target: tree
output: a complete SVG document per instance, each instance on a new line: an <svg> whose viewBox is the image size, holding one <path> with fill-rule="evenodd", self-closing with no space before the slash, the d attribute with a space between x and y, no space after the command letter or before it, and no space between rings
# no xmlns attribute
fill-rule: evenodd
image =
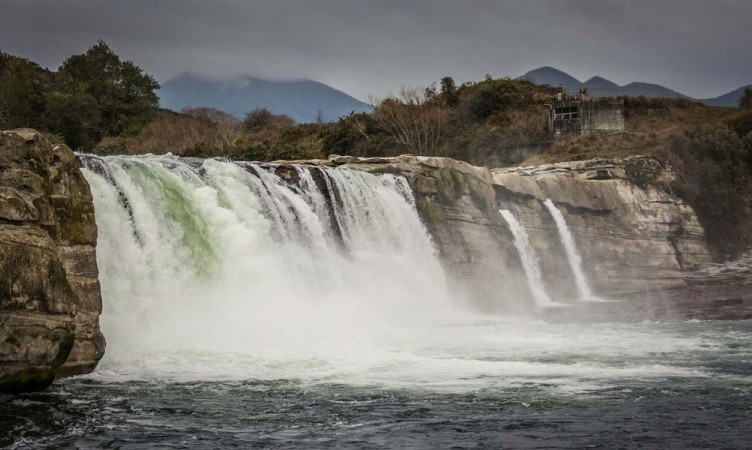
<svg viewBox="0 0 752 450"><path fill-rule="evenodd" d="M526 101L522 93L522 83L507 78L497 79L493 79L488 76L485 80L474 85L470 90L469 94L463 100L462 109L466 117L477 122L481 122L496 114L503 113L507 110L521 106Z"/></svg>
<svg viewBox="0 0 752 450"><path fill-rule="evenodd" d="M295 125L295 121L287 115L274 115L269 109L264 107L260 107L252 110L247 113L243 121L243 128L249 132L258 132L266 128L281 128Z"/></svg>
<svg viewBox="0 0 752 450"><path fill-rule="evenodd" d="M214 108L206 107L199 107L195 108L184 108L181 113L197 118L209 124L212 130L212 135L211 145L223 153L227 152L241 135L242 125L240 121L230 114Z"/></svg>
<svg viewBox="0 0 752 450"><path fill-rule="evenodd" d="M75 124L75 117L59 121L56 125L63 128L54 130L64 136L71 146L89 148L91 142L96 143L105 136L117 136L125 134L136 134L154 115L160 103L155 91L160 86L153 77L129 61L122 61L107 45L104 41L100 40L83 54L73 55L63 62L55 76L55 93L52 95L62 101L77 105L85 104L92 106L96 110L97 122L92 124ZM85 140L81 135L82 130L86 133Z"/></svg>
<svg viewBox="0 0 752 450"><path fill-rule="evenodd" d="M378 103L373 113L374 119L390 133L398 143L405 146L408 150L418 155L429 155L434 153L440 143L447 126L449 118L449 110L439 104L427 101L426 92L415 88L404 88L400 90L399 96L393 96L385 99Z"/></svg>
<svg viewBox="0 0 752 450"><path fill-rule="evenodd" d="M449 106L453 106L457 104L459 100L459 96L455 82L452 77L446 76L441 79L440 83L441 89L441 96L442 100L445 104Z"/></svg>
<svg viewBox="0 0 752 450"><path fill-rule="evenodd" d="M739 101L739 109L752 110L752 85L745 88L741 97Z"/></svg>
<svg viewBox="0 0 752 450"><path fill-rule="evenodd" d="M510 137L512 144L527 145L532 145L539 144L546 141L548 137L548 120L546 114L540 111L531 110L533 111L513 111L508 114L509 125L506 128Z"/></svg>
<svg viewBox="0 0 752 450"><path fill-rule="evenodd" d="M82 84L78 83L67 84L64 89L58 89L48 92L46 96L45 122L49 130L62 136L66 144L74 149L91 149L102 139L97 130L101 121L97 100L92 96L86 93Z"/></svg>
<svg viewBox="0 0 752 450"><path fill-rule="evenodd" d="M243 121L243 126L245 130L251 132L258 131L272 124L273 113L267 108L255 108L247 112Z"/></svg>
<svg viewBox="0 0 752 450"><path fill-rule="evenodd" d="M24 127L29 127L43 129L47 128L43 117L46 106L45 93L49 90L51 82L51 73L38 65L26 59L17 57L0 52L0 129L8 129Z"/></svg>

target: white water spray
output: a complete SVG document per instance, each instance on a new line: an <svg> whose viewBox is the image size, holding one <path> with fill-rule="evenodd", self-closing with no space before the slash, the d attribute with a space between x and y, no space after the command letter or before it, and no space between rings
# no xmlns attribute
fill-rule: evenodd
<svg viewBox="0 0 752 450"><path fill-rule="evenodd" d="M449 307L443 276L430 241L416 213L411 192L403 178L321 167L295 166L296 182L285 183L264 166L152 156L134 157L80 157L94 197L99 235L97 251L104 305L102 328L108 340L107 355L90 378L107 382L152 380L159 390L163 383L234 380L292 380L302 390L313 384L419 389L443 392L496 392L507 387L537 397L545 389L572 395L635 379L698 376L717 379L717 373L700 369L707 358L717 358L717 349L727 347L709 335L695 333L697 324L675 323L577 324L466 316ZM744 343L745 333L732 338ZM677 359L667 363L666 355Z"/></svg>
<svg viewBox="0 0 752 450"><path fill-rule="evenodd" d="M499 210L502 216L508 224L514 238L514 243L520 256L521 262L528 281L528 285L538 306L548 307L557 305L550 298L546 292L542 281L542 277L537 255L530 243L527 233L514 216L509 210Z"/></svg>
<svg viewBox="0 0 752 450"><path fill-rule="evenodd" d="M582 260L575 243L574 238L561 212L550 199L546 199L543 203L549 211L554 220L570 266L574 276L574 280L579 294L579 300L584 301L590 301L595 300L582 267Z"/></svg>
<svg viewBox="0 0 752 450"><path fill-rule="evenodd" d="M102 328L108 339L108 358L117 358L119 354L146 351L200 350L252 352L286 351L317 339L336 343L375 327L418 323L451 316L445 280L432 243L417 214L409 185L403 177L311 166L294 166L298 181L288 185L269 169L254 164L184 159L170 156L108 157L102 158L81 156L81 164L92 189L99 232L97 251L104 305Z"/></svg>

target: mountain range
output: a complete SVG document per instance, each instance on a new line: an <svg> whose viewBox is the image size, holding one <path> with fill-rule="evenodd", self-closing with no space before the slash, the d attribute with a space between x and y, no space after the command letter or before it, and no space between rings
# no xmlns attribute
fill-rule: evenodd
<svg viewBox="0 0 752 450"><path fill-rule="evenodd" d="M159 93L162 107L178 111L187 107L212 107L241 118L252 109L264 107L276 114L286 114L299 123L310 123L322 118L326 121L333 121L352 112L365 112L371 109L369 105L345 93L325 84L307 79L285 81L271 80L249 76L243 76L230 79L210 79L186 72L163 83ZM546 84L575 92L585 88L591 96L615 95L667 97L676 98L693 98L658 84L634 82L622 86L600 76L595 76L583 82L560 70L546 66L528 72L519 78L528 79L538 84ZM714 98L694 99L712 106L737 106L746 86L737 89Z"/></svg>
<svg viewBox="0 0 752 450"><path fill-rule="evenodd" d="M352 112L362 112L371 110L369 105L345 93L322 83L310 80L277 81L247 76L220 80L201 77L190 73L184 73L163 83L159 93L162 107L178 111L187 107L212 107L229 113L241 119L246 113L256 108L265 107L273 113L287 115L299 123L315 122L320 115L327 121L333 121Z"/></svg>
<svg viewBox="0 0 752 450"><path fill-rule="evenodd" d="M694 99L711 106L724 106L733 107L737 106L744 90L748 86L743 86L737 89L714 98L696 99L661 85L642 82L634 82L621 86L600 76L595 76L583 82L564 72L555 68L546 66L529 71L520 78L529 80L539 84L546 84L556 87L562 87L570 92L577 92L581 89L587 89L589 95L594 96L616 95L635 96L646 96Z"/></svg>

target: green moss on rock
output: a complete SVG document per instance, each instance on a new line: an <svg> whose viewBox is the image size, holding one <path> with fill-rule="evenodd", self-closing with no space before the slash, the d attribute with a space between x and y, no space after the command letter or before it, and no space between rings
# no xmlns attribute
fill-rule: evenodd
<svg viewBox="0 0 752 450"><path fill-rule="evenodd" d="M433 224L438 223L442 223L446 222L446 217L440 205L437 204L429 199L423 202L419 205L419 211L422 218L426 221Z"/></svg>

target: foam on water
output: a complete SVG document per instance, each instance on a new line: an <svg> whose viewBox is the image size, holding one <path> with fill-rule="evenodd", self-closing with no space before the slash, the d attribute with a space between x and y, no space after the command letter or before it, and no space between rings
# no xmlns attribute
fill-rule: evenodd
<svg viewBox="0 0 752 450"><path fill-rule="evenodd" d="M695 335L672 325L652 323L557 324L528 320L498 320L494 321L461 321L451 324L432 324L415 327L394 326L370 329L342 340L322 336L302 342L289 340L250 345L242 351L188 350L138 353L108 360L91 377L105 381L156 380L162 382L273 380L296 380L305 384L336 384L415 389L457 393L487 389L508 389L538 386L564 394L582 393L630 382L650 383L673 377L709 379L718 375L704 368L703 360L713 360L723 348L716 336Z"/></svg>

